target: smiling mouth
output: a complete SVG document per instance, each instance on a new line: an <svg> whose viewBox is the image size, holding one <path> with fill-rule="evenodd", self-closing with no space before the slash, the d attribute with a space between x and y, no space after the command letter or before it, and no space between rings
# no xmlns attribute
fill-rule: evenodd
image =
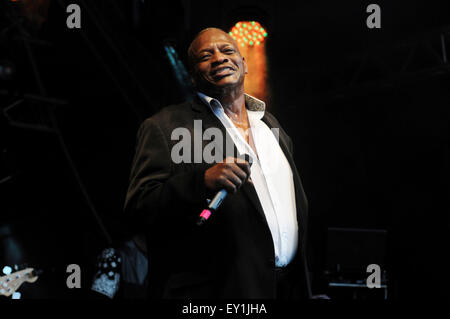
<svg viewBox="0 0 450 319"><path fill-rule="evenodd" d="M230 75L229 72L235 70L230 67L221 67L223 68L219 68L211 72L211 76L216 77Z"/></svg>

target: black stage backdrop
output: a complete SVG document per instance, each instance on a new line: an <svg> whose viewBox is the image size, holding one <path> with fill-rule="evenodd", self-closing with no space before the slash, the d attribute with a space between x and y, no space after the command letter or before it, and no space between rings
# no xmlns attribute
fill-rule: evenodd
<svg viewBox="0 0 450 319"><path fill-rule="evenodd" d="M295 144L295 158L310 202L311 230L317 286L323 288L327 256L327 229L331 227L381 229L388 231L387 262L391 299L448 297L447 259L449 238L449 144L450 66L446 55L450 50L450 12L443 1L376 1L381 8L381 29L367 29L366 22L368 1L296 1L135 1L48 1L49 8L40 25L22 20L17 26L6 0L2 11L1 62L14 64L15 75L1 78L1 204L2 246L0 265L25 262L48 270L36 289L28 285L23 297L87 298L96 254L111 244L101 227L106 229L114 244L128 237L127 224L121 217L138 125L164 106L183 101L183 96L164 51L164 43L172 43L184 62L186 48L193 35L204 27L213 26L227 29L240 19L253 18L262 22L268 31L267 49L270 96L267 108L276 115ZM73 263L82 265L82 290L67 290L65 267ZM82 8L82 29L67 29L66 24L66 5L77 2ZM17 122L38 124L39 128L11 125L11 117ZM19 100L24 100L12 109L8 107ZM95 212L103 223L100 227Z"/></svg>

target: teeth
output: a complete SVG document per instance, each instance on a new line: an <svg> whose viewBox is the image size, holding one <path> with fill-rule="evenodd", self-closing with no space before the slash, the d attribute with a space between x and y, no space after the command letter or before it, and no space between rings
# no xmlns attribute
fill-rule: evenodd
<svg viewBox="0 0 450 319"><path fill-rule="evenodd" d="M214 72L216 74L225 70L231 70L231 68L229 67L224 67L226 68L222 68Z"/></svg>

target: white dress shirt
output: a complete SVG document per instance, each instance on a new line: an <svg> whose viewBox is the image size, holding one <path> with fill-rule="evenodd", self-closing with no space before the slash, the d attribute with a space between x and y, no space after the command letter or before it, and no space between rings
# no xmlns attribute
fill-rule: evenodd
<svg viewBox="0 0 450 319"><path fill-rule="evenodd" d="M240 154L248 154L252 157L251 177L266 218L273 240L275 255L275 266L280 267L286 266L295 256L298 244L298 227L296 210L295 193L292 170L274 134L266 124L261 120L264 115L265 103L245 93L245 99L249 122L257 155L246 141L232 121L226 114L220 102L199 92L199 96L203 102L207 104L226 129L237 148Z"/></svg>

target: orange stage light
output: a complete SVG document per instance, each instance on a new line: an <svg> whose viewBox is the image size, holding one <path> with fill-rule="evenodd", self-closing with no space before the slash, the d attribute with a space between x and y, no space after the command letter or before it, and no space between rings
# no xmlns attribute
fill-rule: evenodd
<svg viewBox="0 0 450 319"><path fill-rule="evenodd" d="M266 102L269 95L268 93L267 76L267 68L265 44L268 36L267 30L257 21L240 21L233 26L229 32L237 42L240 47L241 54L245 57L248 68L248 73L244 85L245 92L257 98Z"/></svg>

